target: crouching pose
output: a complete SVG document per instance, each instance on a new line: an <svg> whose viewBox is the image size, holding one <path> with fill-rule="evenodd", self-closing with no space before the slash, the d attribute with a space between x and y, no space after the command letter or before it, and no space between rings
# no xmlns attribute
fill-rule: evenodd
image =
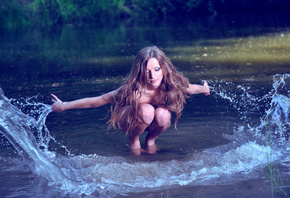
<svg viewBox="0 0 290 198"><path fill-rule="evenodd" d="M206 95L210 95L210 90L206 80L202 85L190 84L187 78L183 77L175 68L167 56L157 46L143 48L136 56L133 62L131 73L121 87L108 93L95 97L89 98L85 98L69 102L63 102L56 96L52 94L53 100L52 111L57 112L61 112L70 109L95 108L111 103L111 113L110 126L114 127L126 132L129 136L129 145L132 152L138 155L142 152L139 137L144 131L148 131L146 138L146 147L148 153L155 153L157 149L154 141L171 125L171 112L176 112L175 127L183 109L185 100L189 95L202 93Z"/></svg>

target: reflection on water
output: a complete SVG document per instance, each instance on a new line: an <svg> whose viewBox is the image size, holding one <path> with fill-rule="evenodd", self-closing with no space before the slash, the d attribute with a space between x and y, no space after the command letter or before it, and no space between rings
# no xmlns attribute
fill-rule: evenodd
<svg viewBox="0 0 290 198"><path fill-rule="evenodd" d="M127 25L122 23L118 26L106 27L89 27L77 28L70 26L66 26L54 32L43 32L34 30L6 35L0 38L1 84L11 90L24 89L31 83L36 86L48 87L72 83L89 79L93 81L97 78L101 79L115 77L123 77L128 75L134 55L142 48L149 45L157 45L163 49L172 60L174 64L193 80L200 79L212 79L216 77L232 81L232 76L236 80L246 79L251 80L258 78L268 77L269 82L271 76L277 73L284 73L289 63L289 28L283 24L283 18L279 18L280 21L275 20L275 16L265 19L264 24L257 25L250 20L239 16L239 20L232 18L230 20L219 18L215 20L200 20L172 22L157 24L145 23L140 26L131 24Z"/></svg>
<svg viewBox="0 0 290 198"><path fill-rule="evenodd" d="M168 191L173 195L188 196L197 195L190 189L201 190L202 186L209 185L221 195L227 195L224 189L218 185L222 183L229 188L236 182L242 180L263 183L261 196L271 192L263 171L269 161L267 155L271 152L271 161L285 169L289 168L287 138L289 134L289 76L275 75L289 73L289 58L290 32L288 27L282 27L275 23L263 27L245 23L243 28L232 21L231 25L207 21L184 23L145 24L141 26L127 25L123 24L117 27L86 27L80 29L68 26L52 34L34 30L20 35L14 34L0 40L0 86L5 92L1 99L1 133L6 133L6 138L1 136L0 158L1 170L1 191L4 195L32 197L38 195L90 194L94 196L115 196L124 193L145 192L144 198L152 191L158 192L156 196ZM15 119L21 123L19 117L11 119L6 115L4 120L3 105L12 108L11 102L24 112L24 116L16 109L12 110L23 117L22 121L27 124L28 117L34 123L29 112L37 112L35 103L44 105L44 110L49 112L50 94L54 93L65 100L98 95L118 87L130 70L134 55L142 48L149 45L157 45L163 49L178 68L194 83L199 83L203 79L209 80L212 91L211 97L195 96L188 100L178 126L180 133L171 128L158 139L157 143L160 149L157 155L144 155L138 158L130 155L127 146L127 139L122 132L107 131L107 123L108 107L91 110L78 110L55 114L42 114L42 125L49 131L40 135L35 126L32 131L24 129L13 134L19 137L9 136L9 132L17 131ZM268 116L272 116L271 127L273 131L274 145L265 145L265 135L268 130ZM23 149L17 141L23 139L23 130L28 140L33 140L33 134L36 138L29 148ZM8 138L14 146L7 150ZM237 188L242 188L242 182L237 182ZM19 153L23 153L24 159L17 157ZM5 96L12 99L4 101ZM12 152L19 147L18 153ZM290 174L284 171L286 178ZM33 155L30 148L35 148ZM280 79L285 79L284 85ZM6 183L10 180L13 185Z"/></svg>
<svg viewBox="0 0 290 198"><path fill-rule="evenodd" d="M260 77L261 75L266 76L272 75L273 70L278 73L282 73L286 72L287 67L290 63L289 49L290 49L290 31L281 31L281 32L259 36L254 36L243 38L236 38L205 40L196 42L191 46L171 48L166 50L172 54L172 59L176 62L180 61L183 62L188 61L192 69L201 70L208 76L214 76L216 75L225 77L227 79L231 79L234 77L238 78L246 76L248 81L253 80Z"/></svg>

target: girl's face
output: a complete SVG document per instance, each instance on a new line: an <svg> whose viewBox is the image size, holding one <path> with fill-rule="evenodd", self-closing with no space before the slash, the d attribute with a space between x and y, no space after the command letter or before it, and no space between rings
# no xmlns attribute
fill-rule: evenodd
<svg viewBox="0 0 290 198"><path fill-rule="evenodd" d="M150 89L156 89L161 85L163 78L163 72L158 60L156 58L152 58L148 61L146 69L147 81L147 88Z"/></svg>

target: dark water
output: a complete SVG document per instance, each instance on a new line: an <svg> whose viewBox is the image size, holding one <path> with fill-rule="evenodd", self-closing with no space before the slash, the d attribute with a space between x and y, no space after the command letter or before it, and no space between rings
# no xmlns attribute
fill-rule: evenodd
<svg viewBox="0 0 290 198"><path fill-rule="evenodd" d="M105 27L95 26L76 27L69 25L52 32L34 29L18 33L1 33L0 52L0 86L4 93L0 93L0 126L1 136L0 159L0 191L2 197L104 197L261 197L285 197L289 189L287 182L289 178L289 93L290 35L288 19L283 16L271 16L239 17L235 18L219 17L214 18L170 21L159 24L146 22L140 24L122 23ZM193 96L188 100L178 125L179 133L172 126L156 141L160 151L155 155L142 155L138 157L131 155L127 147L127 139L122 132L107 131L108 107L88 110L72 110L60 114L50 113L50 92L65 100L71 100L83 97L95 96L117 88L130 71L134 55L142 48L149 45L156 45L162 48L179 70L194 83L201 83L201 80L208 80L213 93L208 97L201 95ZM273 179L279 180L279 185L274 184ZM269 170L274 170L273 174L269 176ZM144 136L140 141L144 144Z"/></svg>

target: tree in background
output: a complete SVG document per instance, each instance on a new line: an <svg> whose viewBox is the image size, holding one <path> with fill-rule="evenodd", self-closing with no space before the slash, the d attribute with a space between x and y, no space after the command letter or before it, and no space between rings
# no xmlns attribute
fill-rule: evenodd
<svg viewBox="0 0 290 198"><path fill-rule="evenodd" d="M290 7L290 0L258 0L254 1L250 0L168 0L151 0L147 1L141 0L2 0L0 3L0 25L2 29L9 28L20 28L31 24L43 26L51 26L69 23L80 24L89 22L94 23L108 20L113 21L117 19L129 19L138 20L143 19L158 20L162 18L197 16L203 15L204 16L221 14L225 13L250 12L256 12L287 11Z"/></svg>

